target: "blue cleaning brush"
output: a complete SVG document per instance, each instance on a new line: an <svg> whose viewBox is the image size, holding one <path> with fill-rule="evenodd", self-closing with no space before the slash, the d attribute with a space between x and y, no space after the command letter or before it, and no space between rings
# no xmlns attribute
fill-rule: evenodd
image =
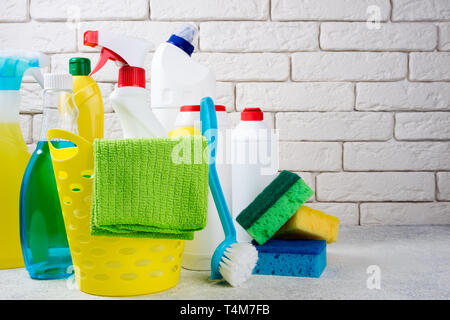
<svg viewBox="0 0 450 320"><path fill-rule="evenodd" d="M211 280L218 280L223 278L233 286L239 286L251 277L254 268L258 258L258 254L256 249L251 243L238 243L236 239L236 232L218 177L215 163L217 139L217 120L214 102L209 96L201 100L200 114L202 133L208 141L209 155L209 184L211 191L222 225L225 235L225 239L216 249L211 261Z"/></svg>

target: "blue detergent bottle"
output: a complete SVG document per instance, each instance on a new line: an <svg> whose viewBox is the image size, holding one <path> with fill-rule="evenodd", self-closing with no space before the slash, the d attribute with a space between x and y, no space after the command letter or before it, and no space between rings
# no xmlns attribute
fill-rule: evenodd
<svg viewBox="0 0 450 320"><path fill-rule="evenodd" d="M24 174L21 188L20 201L20 231L22 250L26 269L32 279L64 279L73 274L72 262L58 193L46 134L50 128L60 128L77 134L77 120L78 112L73 99L73 80L71 74L44 74L44 108L41 135L35 151L32 155ZM74 150L72 143L67 141L52 141L51 143L57 148L67 149L68 154Z"/></svg>

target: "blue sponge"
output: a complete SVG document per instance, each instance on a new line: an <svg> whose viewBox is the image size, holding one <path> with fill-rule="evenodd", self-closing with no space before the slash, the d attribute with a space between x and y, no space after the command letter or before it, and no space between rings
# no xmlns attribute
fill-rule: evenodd
<svg viewBox="0 0 450 320"><path fill-rule="evenodd" d="M314 277L319 278L326 266L326 241L322 240L281 240L271 239L263 245L259 245L253 240L253 244L258 251L258 262L253 272L254 274L287 276L308 277Z"/></svg>

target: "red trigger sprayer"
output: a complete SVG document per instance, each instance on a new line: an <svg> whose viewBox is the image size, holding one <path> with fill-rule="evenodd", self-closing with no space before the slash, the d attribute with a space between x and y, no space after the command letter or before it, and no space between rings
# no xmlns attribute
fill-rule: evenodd
<svg viewBox="0 0 450 320"><path fill-rule="evenodd" d="M125 138L154 137L167 137L167 133L150 109L149 102L149 92L146 88L146 82L144 64L145 58L148 52L153 46L151 43L144 39L120 35L115 35L107 32L99 31L86 31L84 34L84 45L92 47L97 47L101 48L100 59L90 75L92 75L101 69L105 65L108 60L114 61L120 67L119 72L117 88L112 92L109 98L115 111L118 115L121 123Z"/></svg>

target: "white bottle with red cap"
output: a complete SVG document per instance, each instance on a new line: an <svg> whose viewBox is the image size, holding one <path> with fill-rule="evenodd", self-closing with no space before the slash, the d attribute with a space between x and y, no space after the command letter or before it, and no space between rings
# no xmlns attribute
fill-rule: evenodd
<svg viewBox="0 0 450 320"><path fill-rule="evenodd" d="M208 96L214 99L216 83L214 73L207 67L192 59L191 55L194 50L193 42L198 32L195 24L185 24L180 31L173 35L165 42L159 45L152 59L151 74L151 106L154 113L161 122L168 132L174 129L175 120L179 112L179 107L185 105L196 105L200 103L201 99Z"/></svg>
<svg viewBox="0 0 450 320"><path fill-rule="evenodd" d="M278 169L278 142L277 136L263 121L264 115L260 108L246 108L241 114L241 121L233 131L232 140L232 213L236 228L238 241L242 242L251 241L251 237L247 233L235 220L239 213L249 205L277 175Z"/></svg>
<svg viewBox="0 0 450 320"><path fill-rule="evenodd" d="M224 235L222 225L211 193L209 191L208 201L207 226L202 230L194 233L194 240L185 242L184 254L182 264L185 269L201 271L206 271L211 269L211 259L217 246L223 241ZM227 132L230 128L228 116L225 105L215 105L219 135L216 150L217 155L216 160L216 166L218 175L227 204L232 204L231 193L231 164L227 153L230 149L229 147L230 143ZM168 134L172 136L176 135L201 134L200 113L200 105L186 105L181 107L175 122L175 130Z"/></svg>
<svg viewBox="0 0 450 320"><path fill-rule="evenodd" d="M90 75L94 74L103 67L108 60L116 62L120 67L117 88L110 94L109 98L113 108L118 115L123 131L125 138L160 137L167 137L167 132L152 112L149 104L150 100L150 94L146 88L146 81L144 65L144 60L147 53L152 48L152 44L145 40L139 38L116 35L101 31L86 31L84 34L84 45L101 48L101 56L96 66Z"/></svg>

